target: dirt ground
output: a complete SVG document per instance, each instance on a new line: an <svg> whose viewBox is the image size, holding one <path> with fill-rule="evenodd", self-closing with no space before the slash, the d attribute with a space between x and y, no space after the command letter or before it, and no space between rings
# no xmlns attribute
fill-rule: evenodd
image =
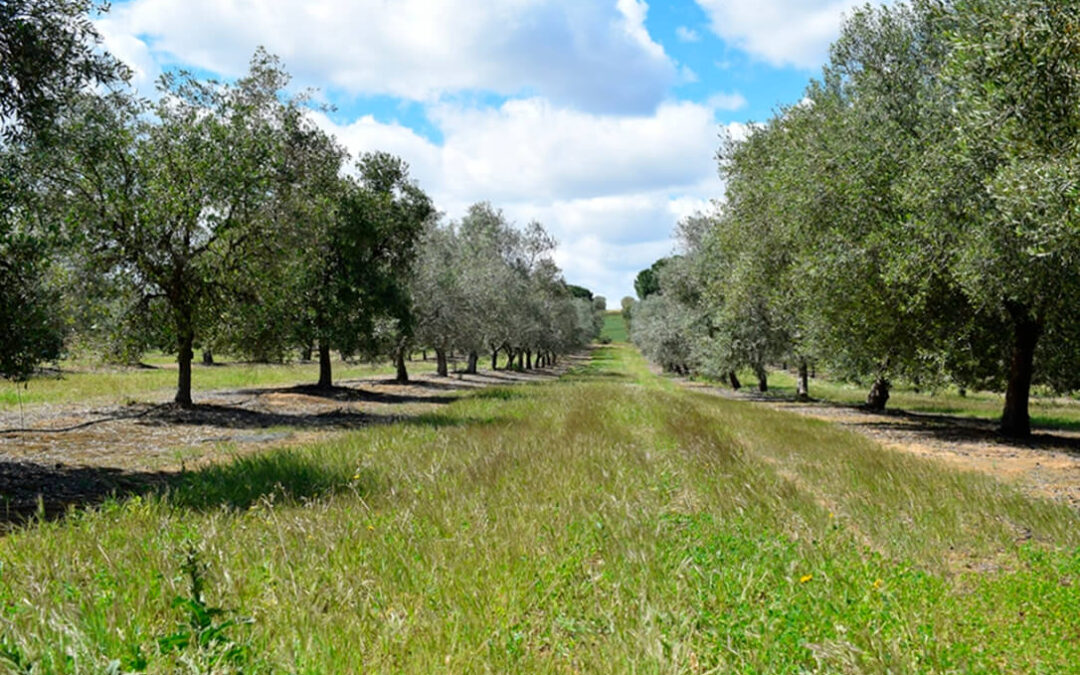
<svg viewBox="0 0 1080 675"><path fill-rule="evenodd" d="M1002 437L996 431L996 422L944 415L893 411L873 413L854 406L817 401L803 402L764 397L754 392L732 390L683 381L685 387L730 398L755 401L774 408L836 423L862 434L888 447L939 460L963 469L978 471L1012 483L1028 494L1060 500L1080 509L1080 432L1036 430L1030 439L1019 441Z"/></svg>
<svg viewBox="0 0 1080 675"><path fill-rule="evenodd" d="M345 430L399 421L432 412L472 389L557 378L576 359L564 359L557 368L528 371L481 371L476 375L452 373L447 378L428 373L413 375L409 384L398 384L384 376L340 381L329 391L303 386L195 392L195 408L178 408L165 397L123 405L90 406L85 404L42 405L0 412L0 531L25 519L43 507L46 516L60 515L70 507L97 503L112 494L132 493L164 484L176 473L276 445L302 443Z"/></svg>

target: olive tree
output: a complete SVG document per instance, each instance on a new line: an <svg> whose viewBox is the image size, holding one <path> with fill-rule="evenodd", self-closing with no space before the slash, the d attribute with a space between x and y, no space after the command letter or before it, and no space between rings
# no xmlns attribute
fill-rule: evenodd
<svg viewBox="0 0 1080 675"><path fill-rule="evenodd" d="M11 0L0 5L0 377L23 380L42 362L59 358L63 345L64 330L60 292L49 280L56 272L53 263L58 242L57 222L39 176L45 171L41 163L52 163L67 154L55 130L55 122L91 85L109 85L123 80L127 75L125 67L99 48L100 39L89 14L100 7L89 0Z"/></svg>
<svg viewBox="0 0 1080 675"><path fill-rule="evenodd" d="M214 299L230 292L231 282L261 271L248 265L263 244L274 239L269 220L262 217L283 143L283 121L297 104L282 93L288 78L274 59L261 51L253 58L250 73L230 85L200 80L184 73L165 75L160 82L160 98L153 104L122 97L85 98L67 121L65 134L74 149L72 166L59 169L53 178L59 193L67 197L70 217L88 250L92 250L108 274L125 275L137 285L145 301L161 305L169 321L160 328L170 339L179 363L176 403L191 406L191 367L195 340L215 323Z"/></svg>

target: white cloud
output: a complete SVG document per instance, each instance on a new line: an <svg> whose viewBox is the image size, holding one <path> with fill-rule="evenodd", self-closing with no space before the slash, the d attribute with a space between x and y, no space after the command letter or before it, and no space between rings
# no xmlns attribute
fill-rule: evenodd
<svg viewBox="0 0 1080 675"><path fill-rule="evenodd" d="M463 109L451 106L435 106L430 115L445 137L444 149L448 185L456 191L476 191L489 195L492 200L556 200L664 189L696 182L703 175L712 172L712 153L717 129L711 108L690 102L662 104L653 115L635 117L591 114L554 106L543 99L512 100L495 109Z"/></svg>
<svg viewBox="0 0 1080 675"><path fill-rule="evenodd" d="M694 43L700 41L701 37L699 33L695 30L684 26L678 26L675 32L678 40L685 43Z"/></svg>
<svg viewBox="0 0 1080 675"><path fill-rule="evenodd" d="M728 92L719 92L708 98L707 105L712 109L720 111L736 111L746 106L748 102L742 94L738 92L726 93Z"/></svg>
<svg viewBox="0 0 1080 675"><path fill-rule="evenodd" d="M806 69L816 68L825 62L828 45L838 36L844 13L859 5L865 4L865 0L757 0L751 3L744 0L696 0L697 4L710 16L710 29L732 46L743 50L775 66L794 66Z"/></svg>
<svg viewBox="0 0 1080 675"><path fill-rule="evenodd" d="M103 38L109 52L128 66L132 72L132 82L140 91L147 92L153 88L154 82L160 73L160 69L155 61L148 45L141 39L126 31L125 27L117 24L115 20L108 18L97 21L96 25Z"/></svg>
<svg viewBox="0 0 1080 675"><path fill-rule="evenodd" d="M380 148L399 155L410 163L412 172L449 218L459 218L470 203L488 199L520 224L538 219L560 240L557 258L570 282L582 284L612 299L630 292L635 273L673 250L672 232L679 219L708 205L708 200L723 193L714 158L720 130L710 106L690 103L665 103L653 114L634 117L585 113L557 107L542 99L513 100L495 109L462 108L444 104L431 107L430 118L443 137L439 145L398 124L383 124L367 116L349 124L336 124L322 114L316 119L355 154ZM745 133L743 124L726 125L737 136Z"/></svg>
<svg viewBox="0 0 1080 675"><path fill-rule="evenodd" d="M228 77L244 72L252 52L260 44L281 57L299 85L320 87L329 100L348 100L350 95L385 95L419 103L438 142L407 126L365 115L349 121L316 112L313 117L355 154L376 149L395 153L410 163L412 174L450 218L461 217L470 203L488 199L520 224L536 217L561 241L556 256L570 282L583 284L615 302L631 290L635 274L675 248L672 233L677 220L722 194L714 157L718 142L717 112L740 109L747 103L741 94L720 92L703 104L666 100L671 86L697 77L671 60L645 29L647 4L641 0L506 0L482 4L467 0L313 0L304 3L266 0L132 0L115 8L98 24L108 48L135 68L137 84L143 89L166 67L180 64ZM486 105L485 96L493 93L502 104ZM745 132L735 123L727 127L737 134Z"/></svg>
<svg viewBox="0 0 1080 675"><path fill-rule="evenodd" d="M281 57L300 83L351 94L382 94L418 101L433 101L449 93L487 91L509 96L535 94L591 111L638 113L652 111L678 77L677 67L645 29L646 4L642 1L518 0L478 3L468 0L309 0L305 2L254 0L135 0L115 7L100 24L108 48L142 68L151 52L159 63L179 63L226 75L242 74L255 47L261 45Z"/></svg>

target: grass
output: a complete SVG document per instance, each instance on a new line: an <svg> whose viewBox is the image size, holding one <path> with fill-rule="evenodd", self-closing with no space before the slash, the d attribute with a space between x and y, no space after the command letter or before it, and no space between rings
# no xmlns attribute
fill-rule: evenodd
<svg viewBox="0 0 1080 675"><path fill-rule="evenodd" d="M152 397L167 397L176 391L177 373L175 367L161 367L176 363L174 359L160 355L149 355L145 361L154 368L66 368L58 375L44 375L33 378L24 386L0 379L0 410L17 408L20 395L24 405L48 403L103 402L120 403L128 400ZM318 363L266 364L244 363L227 363L208 367L196 362L193 366L193 387L196 395L201 391L314 383L318 380ZM339 380L395 373L391 364L352 364L336 361L334 365L334 379ZM410 372L434 370L434 362L415 361L409 364Z"/></svg>
<svg viewBox="0 0 1080 675"><path fill-rule="evenodd" d="M601 333L601 339L608 338L611 342L620 343L625 343L629 341L627 329L625 322L620 311L607 311L604 316L604 324Z"/></svg>
<svg viewBox="0 0 1080 675"><path fill-rule="evenodd" d="M969 392L962 396L953 388L935 392L919 391L908 385L896 384L891 391L887 408L922 413L942 414L992 420L1000 419L1004 403L1004 394L983 391ZM1033 395L1030 400L1030 411L1033 428L1080 430L1080 401L1073 398ZM868 388L818 377L810 380L810 395L815 399L851 405L865 404ZM790 372L777 370L768 372L769 395L792 399L796 394L796 376ZM750 371L738 373L743 385L750 390L756 388L756 379Z"/></svg>
<svg viewBox="0 0 1080 675"><path fill-rule="evenodd" d="M200 672L873 672L1062 672L1080 663L1080 517L1065 506L1027 498L990 479L889 450L833 425L740 402L684 391L651 374L639 354L622 345L596 349L590 362L558 382L489 390L460 400L417 422L345 433L332 440L252 456L178 478L168 492L114 501L104 507L35 526L0 540L0 654L37 672Z"/></svg>

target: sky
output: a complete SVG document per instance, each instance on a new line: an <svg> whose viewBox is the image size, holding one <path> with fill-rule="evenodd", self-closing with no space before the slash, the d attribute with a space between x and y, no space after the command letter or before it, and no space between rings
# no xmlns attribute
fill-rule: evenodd
<svg viewBox="0 0 1080 675"><path fill-rule="evenodd" d="M779 105L798 102L809 79L818 75L844 15L858 0L505 0L123 0L97 21L107 49L133 68L135 87L150 95L161 72L181 68L226 80L243 74L258 45L281 58L297 89L312 88L333 110L312 115L354 155L378 149L400 155L447 219L458 219L477 201L490 201L520 226L537 219L560 241L555 257L567 280L606 297L611 308L632 291L636 273L676 249L672 234L678 221L724 196L714 157L723 133L744 134L749 122L766 120Z"/></svg>

